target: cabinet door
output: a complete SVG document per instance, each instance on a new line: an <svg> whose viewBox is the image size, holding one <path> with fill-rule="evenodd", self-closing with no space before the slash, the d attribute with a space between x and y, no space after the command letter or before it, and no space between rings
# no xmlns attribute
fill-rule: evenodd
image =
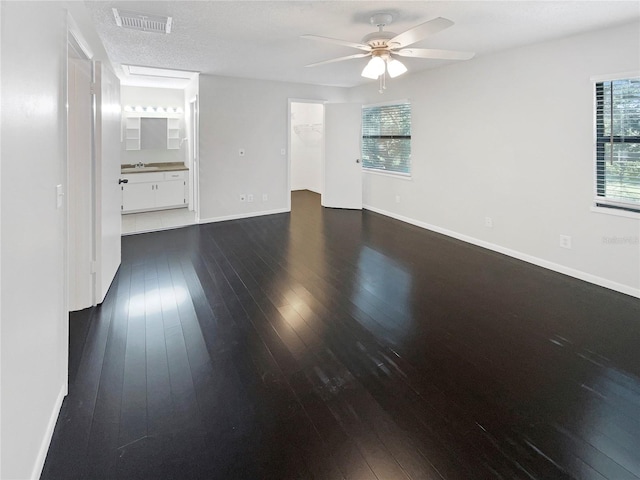
<svg viewBox="0 0 640 480"><path fill-rule="evenodd" d="M185 204L185 186L183 180L177 180L173 181L157 182L156 199L156 207L162 207L177 206Z"/></svg>
<svg viewBox="0 0 640 480"><path fill-rule="evenodd" d="M155 188L155 184L149 183L130 183L122 185L122 211L124 212L136 210L140 210L154 208L155 204L155 197L156 193Z"/></svg>

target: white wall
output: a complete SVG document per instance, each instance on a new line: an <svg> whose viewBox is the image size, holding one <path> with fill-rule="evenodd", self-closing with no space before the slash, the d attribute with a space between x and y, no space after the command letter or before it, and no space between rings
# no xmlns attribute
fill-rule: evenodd
<svg viewBox="0 0 640 480"><path fill-rule="evenodd" d="M39 478L64 394L67 388L68 317L65 307L65 205L56 209L56 184L67 190L66 155L66 113L67 11L71 14L97 60L106 60L106 53L92 27L84 5L78 2L0 2L1 32L1 88L2 92L1 145L1 269L0 379L0 478L15 479ZM110 162L111 170L119 171L119 142L120 118L118 100L118 82L111 76L111 83L106 87L102 135L110 143L101 149L106 162ZM119 249L119 221L116 227L102 226L102 248ZM118 192L116 175L101 191L103 203L108 195ZM111 218L119 218L117 210Z"/></svg>
<svg viewBox="0 0 640 480"><path fill-rule="evenodd" d="M128 105L133 106L148 106L179 107L184 109L185 97L185 91L181 89L150 87L140 87L128 86L122 85L120 91L122 108ZM150 149L135 151L126 151L123 144L122 164L135 164L139 162L148 163L179 162L185 162L186 143L181 148L177 150L155 149ZM184 114L180 116L180 136L185 138L185 119Z"/></svg>
<svg viewBox="0 0 640 480"><path fill-rule="evenodd" d="M290 158L291 164L291 190L308 190L318 193L322 193L322 160L324 136L324 105L316 103L291 102Z"/></svg>
<svg viewBox="0 0 640 480"><path fill-rule="evenodd" d="M364 203L370 208L628 293L640 296L640 220L592 212L593 196L593 89L590 76L640 70L639 24L633 24L507 51L442 68L389 81L385 95L378 94L376 82L350 91L350 101L369 103L409 98L412 105L412 180L406 180L371 174L364 175ZM559 234L571 235L573 246L571 250L559 248ZM631 238L629 243L607 244L606 237ZM493 218L493 229L483 226L486 216Z"/></svg>
<svg viewBox="0 0 640 480"><path fill-rule="evenodd" d="M281 149L287 149L288 98L305 98L322 100L345 101L347 90L339 88L200 75L200 217L203 222L288 210L290 203L287 155L281 155ZM239 194L254 194L254 203L239 202ZM245 148L245 156L240 157L237 151L241 148ZM268 194L268 201L262 202L262 194Z"/></svg>
<svg viewBox="0 0 640 480"><path fill-rule="evenodd" d="M66 13L57 3L39 2L1 2L2 31L0 56L2 64L1 163L2 174L1 247L2 264L1 385L1 478L24 479L39 475L39 470L66 386L66 316L64 312L64 208L56 209L56 185L65 183L65 117Z"/></svg>

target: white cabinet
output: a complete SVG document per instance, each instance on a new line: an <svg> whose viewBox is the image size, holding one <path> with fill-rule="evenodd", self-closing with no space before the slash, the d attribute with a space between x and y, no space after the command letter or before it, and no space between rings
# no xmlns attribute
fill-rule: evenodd
<svg viewBox="0 0 640 480"><path fill-rule="evenodd" d="M156 207L159 208L169 207L179 205L186 205L186 197L185 193L186 182L182 180L170 180L168 181L158 182L156 185Z"/></svg>
<svg viewBox="0 0 640 480"><path fill-rule="evenodd" d="M131 211L144 210L155 207L155 188L153 183L129 183L127 184L122 184L122 211L125 212Z"/></svg>
<svg viewBox="0 0 640 480"><path fill-rule="evenodd" d="M146 211L170 208L185 207L187 203L186 171L173 171L169 172L135 173L120 177L129 181L121 185L122 193L122 212Z"/></svg>

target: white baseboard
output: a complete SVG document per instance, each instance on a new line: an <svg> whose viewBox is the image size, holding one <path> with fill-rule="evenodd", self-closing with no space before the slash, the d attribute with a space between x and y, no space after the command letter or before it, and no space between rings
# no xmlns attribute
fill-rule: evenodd
<svg viewBox="0 0 640 480"><path fill-rule="evenodd" d="M30 478L36 480L40 478L54 431L59 415L64 398L66 396L68 389L66 381L61 387L49 419L48 425L41 443L35 463Z"/></svg>
<svg viewBox="0 0 640 480"><path fill-rule="evenodd" d="M209 223L225 221L262 216L283 213L287 213L291 210L287 208L280 208L282 209L277 209L265 211L253 212L238 214L231 215L218 217L202 218L198 219L198 223L202 224Z"/></svg>
<svg viewBox="0 0 640 480"><path fill-rule="evenodd" d="M635 297L640 298L640 290L627 285L622 284L591 274L508 248L453 231L390 212L368 205L363 205L363 208L404 222L478 246L545 268L566 275Z"/></svg>

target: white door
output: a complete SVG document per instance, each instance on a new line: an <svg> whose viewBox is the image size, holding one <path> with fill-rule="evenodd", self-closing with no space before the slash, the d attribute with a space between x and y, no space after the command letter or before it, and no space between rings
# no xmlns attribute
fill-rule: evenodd
<svg viewBox="0 0 640 480"><path fill-rule="evenodd" d="M362 192L361 141L361 104L325 104L325 123L324 184L321 199L322 206L326 207L352 209L362 209Z"/></svg>
<svg viewBox="0 0 640 480"><path fill-rule="evenodd" d="M122 194L118 181L121 175L121 126L120 103L120 82L111 69L96 61L94 67L95 96L94 119L95 132L94 155L94 177L96 197L94 213L96 234L96 270L95 303L102 303L121 262L121 204Z"/></svg>

